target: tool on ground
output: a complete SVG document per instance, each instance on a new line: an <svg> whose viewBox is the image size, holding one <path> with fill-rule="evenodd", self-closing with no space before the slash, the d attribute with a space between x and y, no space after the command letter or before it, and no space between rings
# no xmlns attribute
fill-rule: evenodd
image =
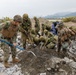
<svg viewBox="0 0 76 75"><path fill-rule="evenodd" d="M15 46L9 42L3 39L0 39L0 41L5 43L9 45L9 46L13 46L19 49L20 50L25 50L25 49L17 45L18 46ZM31 51L27 51L28 53L32 53L32 55L34 55L36 57L35 53Z"/></svg>
<svg viewBox="0 0 76 75"><path fill-rule="evenodd" d="M5 41L7 40L1 39L0 40L0 41L5 43L9 45L9 46L13 46L21 50L26 50L24 48L17 46L19 45L15 46L9 42Z"/></svg>

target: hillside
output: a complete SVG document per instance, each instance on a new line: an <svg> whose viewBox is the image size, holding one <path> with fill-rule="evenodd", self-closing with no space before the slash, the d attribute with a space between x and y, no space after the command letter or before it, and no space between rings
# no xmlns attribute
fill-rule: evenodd
<svg viewBox="0 0 76 75"><path fill-rule="evenodd" d="M59 12L61 13L57 13L52 15L48 15L43 18L62 18L67 17L76 16L76 12Z"/></svg>

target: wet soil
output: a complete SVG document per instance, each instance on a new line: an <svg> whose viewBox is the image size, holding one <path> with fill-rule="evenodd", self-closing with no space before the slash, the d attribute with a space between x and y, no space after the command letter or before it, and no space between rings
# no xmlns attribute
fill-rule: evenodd
<svg viewBox="0 0 76 75"><path fill-rule="evenodd" d="M62 66L64 63L63 64L59 61L63 59L63 55L65 55L65 57L70 57L66 55L68 54L63 54L61 51L59 55L55 49L46 49L42 50L38 48L40 47L35 47L37 48L34 48L27 50L24 51L18 55L20 60L22 60L20 62L22 71L24 74L25 75L38 75L39 74L40 75L40 73L45 73L46 71L47 74L45 75L49 75L50 74L51 75L52 72L54 72L54 74L55 75L56 72L57 72L58 68L56 68L55 68L57 60L60 65L57 66L60 68L65 69L67 69L65 71L69 70L70 69L70 71L68 71L68 73L71 72L71 69L66 65L67 66L63 65L65 66ZM48 73L48 68L52 69L50 71L49 73ZM29 74L26 74L27 71ZM31 51L34 53L29 52ZM54 69L53 71L52 68ZM64 74L59 74L62 75ZM55 70L56 69L56 71Z"/></svg>

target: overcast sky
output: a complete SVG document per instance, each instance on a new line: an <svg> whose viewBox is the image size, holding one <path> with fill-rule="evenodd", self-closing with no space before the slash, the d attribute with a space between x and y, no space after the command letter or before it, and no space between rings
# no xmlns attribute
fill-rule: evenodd
<svg viewBox="0 0 76 75"><path fill-rule="evenodd" d="M44 16L53 14L58 12L62 12L73 11L71 12L76 11L76 0L0 0L0 18L7 16L8 17L12 17L17 14L18 14L22 16L24 13L29 13L27 14L31 17L36 16L40 17L38 16Z"/></svg>

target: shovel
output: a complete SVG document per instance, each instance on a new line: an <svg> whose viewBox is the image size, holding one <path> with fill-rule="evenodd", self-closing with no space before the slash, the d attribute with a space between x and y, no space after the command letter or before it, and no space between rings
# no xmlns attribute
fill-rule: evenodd
<svg viewBox="0 0 76 75"><path fill-rule="evenodd" d="M17 45L18 46L15 46L9 42L3 39L0 39L0 41L5 43L9 45L9 46L13 46L19 49L20 50L25 50L25 49ZM29 53L30 53L36 57L35 53L31 51L26 51Z"/></svg>

